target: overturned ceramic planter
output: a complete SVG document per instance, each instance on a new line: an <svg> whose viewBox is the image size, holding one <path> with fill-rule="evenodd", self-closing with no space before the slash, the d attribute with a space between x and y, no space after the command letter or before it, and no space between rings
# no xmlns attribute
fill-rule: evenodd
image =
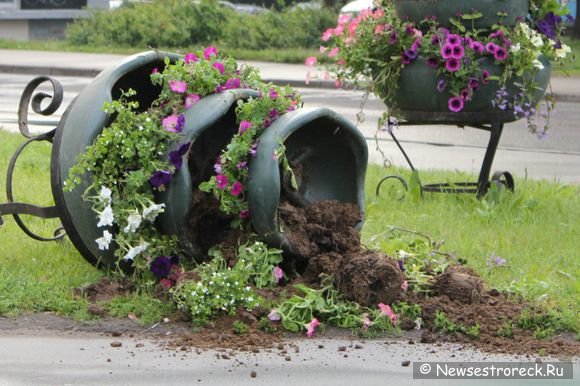
<svg viewBox="0 0 580 386"><path fill-rule="evenodd" d="M345 203L351 203L358 206L364 218L364 185L368 156L366 140L357 128L342 116L327 108L307 108L287 113L278 119L260 135L256 157L250 161L249 170L248 197L251 222L259 237L271 246L283 249L286 253L298 258L302 257L285 236L278 220L278 209L283 191L284 177L274 153L282 143L286 149L286 154L291 165L301 171L298 177L298 189L292 192L294 199L306 205L323 200L334 200ZM358 229L362 228L362 221L354 225Z"/></svg>

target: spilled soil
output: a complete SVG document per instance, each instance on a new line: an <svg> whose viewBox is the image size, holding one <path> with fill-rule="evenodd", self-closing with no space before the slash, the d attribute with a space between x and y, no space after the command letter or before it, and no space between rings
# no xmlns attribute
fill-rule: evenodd
<svg viewBox="0 0 580 386"><path fill-rule="evenodd" d="M365 306L376 307L378 303L390 304L400 301L421 305L421 328L417 331L417 322L403 317L398 322L404 336L412 336L425 345L443 342L461 343L488 352L531 355L543 354L561 358L580 357L580 344L572 334L558 334L548 340L536 340L533 331L518 327L517 321L527 306L525 302L489 287L474 271L464 266L452 265L434 281L431 295L427 296L403 290L404 273L394 259L382 253L364 248L360 242L360 234L354 229L362 217L357 205L329 201L322 201L306 207L295 206L285 202L280 205L279 222L292 248L292 263L286 262L296 271L290 280L271 290L260 293L270 299L295 292L293 286L299 282L317 288L323 275L334 275L336 285L345 298ZM127 319L110 319L101 304L116 296L131 293L135 287L129 282L104 278L89 286L77 289L77 294L88 299L91 304L88 311L101 319L90 328L113 334L144 334L162 337L164 347L174 350L188 351L219 348L227 357L229 350L254 351L281 346L286 334L281 326L273 324L273 331L265 332L259 328L259 320L267 315L269 310L258 309L251 313L241 310L232 316L224 315L215 319L210 326L193 329L188 316L180 312L167 316L167 320L149 328L140 327L138 318L130 314ZM212 198L200 193L195 199L198 205L203 202L205 210L199 210L190 222L189 234L197 243L204 239L203 249L218 243L234 260L240 234L236 231L226 231L230 219L216 215L218 209ZM435 322L438 312L443 312L453 324L470 328L479 325L478 337L471 337L463 331L442 332ZM249 328L245 334L237 334L233 322L242 320ZM332 328L319 333L328 336L339 333ZM167 294L160 290L160 297L168 300ZM49 318L47 324L56 323Z"/></svg>

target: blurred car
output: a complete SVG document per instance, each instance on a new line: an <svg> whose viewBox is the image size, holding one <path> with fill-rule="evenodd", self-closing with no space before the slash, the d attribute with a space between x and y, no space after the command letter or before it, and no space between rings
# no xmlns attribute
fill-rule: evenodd
<svg viewBox="0 0 580 386"><path fill-rule="evenodd" d="M232 10L239 13L246 14L257 14L266 12L270 11L266 8L260 6L252 4L232 3L228 1L220 0L217 2L221 6ZM198 4L202 1L198 0L193 0L193 4Z"/></svg>
<svg viewBox="0 0 580 386"><path fill-rule="evenodd" d="M297 3L291 6L291 9L313 10L318 10L322 9L322 2L320 1L311 1L307 2L303 2Z"/></svg>
<svg viewBox="0 0 580 386"><path fill-rule="evenodd" d="M358 0L348 3L340 9L340 14L347 14L351 16L356 16L362 11L368 9L373 9L374 7L373 0Z"/></svg>

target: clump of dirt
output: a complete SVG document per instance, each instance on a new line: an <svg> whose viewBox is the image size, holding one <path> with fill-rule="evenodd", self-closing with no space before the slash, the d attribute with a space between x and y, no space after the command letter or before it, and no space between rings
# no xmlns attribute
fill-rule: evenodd
<svg viewBox="0 0 580 386"><path fill-rule="evenodd" d="M86 297L86 299L92 303L109 301L116 297L132 293L135 289L134 283L127 279L113 280L106 277L102 277L96 282L87 286L81 287L75 289L75 294L79 296Z"/></svg>
<svg viewBox="0 0 580 386"><path fill-rule="evenodd" d="M279 217L284 236L288 241L292 250L307 262L303 275L306 281L316 283L322 275L330 275L335 277L337 287L341 292L345 299L356 302L363 306L375 306L379 303L390 304L398 298L403 280L402 272L394 260L379 252L366 250L361 244L360 235L355 227L363 219L358 205L335 201L323 200L304 207L296 207L284 201L279 208Z"/></svg>
<svg viewBox="0 0 580 386"><path fill-rule="evenodd" d="M463 266L450 266L445 271L445 272L437 277L435 285L437 292L441 295L446 295L449 299L458 301L464 304L468 304L479 303L484 290L483 285L483 280L472 270Z"/></svg>

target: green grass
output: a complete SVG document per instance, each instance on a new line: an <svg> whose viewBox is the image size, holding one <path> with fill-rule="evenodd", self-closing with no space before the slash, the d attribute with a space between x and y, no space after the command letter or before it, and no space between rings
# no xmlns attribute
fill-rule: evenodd
<svg viewBox="0 0 580 386"><path fill-rule="evenodd" d="M496 201L490 199L478 200L472 195L426 193L421 200L408 193L404 200L398 200L399 187L394 183L383 185L380 197L374 197L375 186L384 174L401 174L409 180L409 172L401 169L387 170L371 165L367 175L367 217L363 235L365 241L395 226L428 235L434 241L445 241L440 250L464 259L486 279L490 286L518 293L557 312L571 330L580 331L578 300L580 296L580 242L580 187L544 181L530 181L516 180L516 193L502 192ZM86 300L75 295L74 288L95 282L103 274L84 261L69 241L44 243L31 240L21 232L10 217L4 216L5 224L0 230L0 315L13 315L28 312L51 311L81 319L89 319ZM49 169L50 145L36 144L24 154L15 176L15 195L18 200L50 206ZM145 324L152 323L173 309L153 298L145 287L137 296L119 298L103 306L114 315L123 316L130 312L135 313ZM5 175L9 156L23 140L20 136L0 131L0 153L5 155L0 160L0 192L5 190ZM474 180L476 177L454 172L437 172L425 171L420 174L423 182ZM58 226L57 222L28 218L27 222L37 232L47 236ZM493 252L507 260L506 266L489 269L486 262ZM2 194L0 202L6 202Z"/></svg>

